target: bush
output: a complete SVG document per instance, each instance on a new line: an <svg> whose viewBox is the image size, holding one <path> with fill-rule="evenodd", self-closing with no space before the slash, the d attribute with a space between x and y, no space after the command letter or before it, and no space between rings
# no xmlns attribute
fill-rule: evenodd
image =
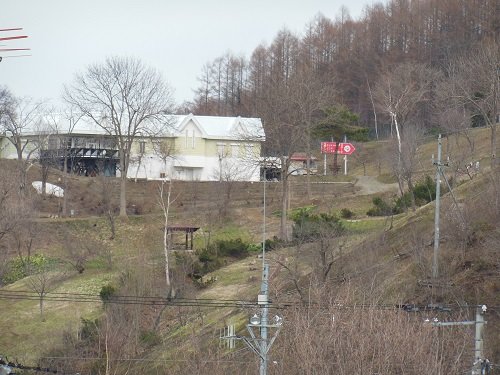
<svg viewBox="0 0 500 375"><path fill-rule="evenodd" d="M346 208L342 208L340 212L340 214L341 218L346 219L350 219L354 217L354 214L350 209Z"/></svg>
<svg viewBox="0 0 500 375"><path fill-rule="evenodd" d="M106 302L112 299L112 298L116 293L116 288L113 286L109 284L108 285L104 285L101 289L100 293L99 293L101 298L103 302Z"/></svg>
<svg viewBox="0 0 500 375"><path fill-rule="evenodd" d="M334 215L326 213L315 214L311 211L316 207L312 206L295 209L290 216L294 222L293 233L294 238L304 241L310 241L315 240L320 236L326 233L336 232L339 235L344 229L344 228L338 217Z"/></svg>
<svg viewBox="0 0 500 375"><path fill-rule="evenodd" d="M411 200L411 192L407 192L402 197L397 198L392 208L389 203L385 202L382 198L378 197L373 198L373 202L374 206L367 213L368 216L386 216L392 214L398 214L403 212L412 205ZM416 184L413 191L416 206L422 206L434 200L436 195L435 181L430 176L426 176L423 181ZM447 189L442 189L443 194Z"/></svg>
<svg viewBox="0 0 500 375"><path fill-rule="evenodd" d="M284 245L285 243L286 242L276 236L272 236L274 237L271 239L266 239L265 242L265 247L266 251L268 251L276 249Z"/></svg>
<svg viewBox="0 0 500 375"><path fill-rule="evenodd" d="M81 326L79 334L81 340L89 342L94 342L98 340L98 336L99 320L97 319L94 320L90 319L81 318Z"/></svg>
<svg viewBox="0 0 500 375"><path fill-rule="evenodd" d="M192 265L192 270L190 277L194 280L201 278L202 276L219 268L225 263L224 258L242 258L248 256L252 252L258 251L261 249L260 245L254 244L249 244L245 242L240 238L229 240L218 240L198 253L198 261L195 261Z"/></svg>
<svg viewBox="0 0 500 375"><path fill-rule="evenodd" d="M145 345L149 347L155 346L161 343L161 337L157 332L150 330L145 331L141 332L140 337L140 341Z"/></svg>
<svg viewBox="0 0 500 375"><path fill-rule="evenodd" d="M218 240L215 244L219 248L218 252L220 256L228 256L236 258L241 258L247 256L249 251L249 244L244 242L240 238L233 240Z"/></svg>
<svg viewBox="0 0 500 375"><path fill-rule="evenodd" d="M436 189L435 182L430 176L426 176L424 181L417 183L414 188L413 192L416 206L422 206L434 200L436 196ZM403 196L397 199L395 205L394 209L394 213L400 213L404 211L409 207L411 207L411 192L406 192ZM443 194L445 191L443 188Z"/></svg>
<svg viewBox="0 0 500 375"><path fill-rule="evenodd" d="M393 212L393 208L385 201L380 197L374 197L372 200L374 207L370 208L367 212L368 217L369 216L387 216L392 214Z"/></svg>
<svg viewBox="0 0 500 375"><path fill-rule="evenodd" d="M13 283L30 275L31 274L39 272L43 267L47 266L50 262L50 260L42 254L36 254L30 257L19 257L19 256L8 261L6 267L7 271L6 272L1 280L3 284L8 284Z"/></svg>

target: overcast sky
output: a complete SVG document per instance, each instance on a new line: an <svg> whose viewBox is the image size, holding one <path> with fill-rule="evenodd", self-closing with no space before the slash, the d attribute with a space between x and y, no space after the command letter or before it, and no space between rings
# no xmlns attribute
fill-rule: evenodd
<svg viewBox="0 0 500 375"><path fill-rule="evenodd" d="M356 19L360 17L364 5L371 4L372 0L149 0L1 0L0 11L0 29L24 27L20 32L0 32L0 37L19 35L29 35L28 39L0 42L3 48L31 48L30 57L4 58L0 65L0 85L7 85L15 95L59 100L63 85L71 82L75 73L83 71L89 64L102 61L109 56L132 56L141 58L145 64L158 68L174 90L177 104L193 98L193 90L198 86L197 79L203 65L228 51L248 57L259 43L270 44L278 31L284 27L301 35L307 23L320 12L328 18L335 19L342 5L346 6L352 18ZM0 52L0 56L11 56L16 53Z"/></svg>

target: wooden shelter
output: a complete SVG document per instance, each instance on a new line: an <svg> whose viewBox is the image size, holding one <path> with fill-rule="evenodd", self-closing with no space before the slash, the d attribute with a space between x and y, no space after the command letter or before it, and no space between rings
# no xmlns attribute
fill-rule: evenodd
<svg viewBox="0 0 500 375"><path fill-rule="evenodd" d="M167 226L167 233L170 237L175 232L184 232L185 234L185 249L188 250L193 250L193 233L197 231L200 227L191 226L185 225L173 225L171 226Z"/></svg>

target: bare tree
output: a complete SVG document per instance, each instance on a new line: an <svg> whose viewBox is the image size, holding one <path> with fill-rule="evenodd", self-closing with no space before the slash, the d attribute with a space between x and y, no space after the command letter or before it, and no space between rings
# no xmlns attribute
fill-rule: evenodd
<svg viewBox="0 0 500 375"><path fill-rule="evenodd" d="M20 190L24 190L26 183L26 174L31 165L31 158L34 152L36 152L40 143L33 135L37 130L41 122L44 108L44 103L39 101L34 101L30 98L18 98L14 96L6 89L2 89L0 93L0 128L6 138L15 147L18 164L18 170L20 178Z"/></svg>
<svg viewBox="0 0 500 375"><path fill-rule="evenodd" d="M162 161L164 168L164 178L159 182L157 197L157 201L162 211L164 219L163 238L163 248L165 260L165 278L167 290L167 296L169 297L173 295L173 289L171 283L169 253L171 246L171 238L169 238L169 233L168 229L170 208L175 199L171 197L173 182L171 177L167 173L167 164L169 159L173 158L174 152L174 142L167 139L163 139L153 143L155 153ZM168 184L167 190L165 192L165 185Z"/></svg>
<svg viewBox="0 0 500 375"><path fill-rule="evenodd" d="M69 186L68 181L68 163L71 159L71 155L68 151L71 141L71 136L76 126L82 117L81 113L74 112L73 108L69 107L62 111L62 115L60 114L54 108L47 116L47 120L51 127L51 137L56 140L58 144L56 148L62 149L63 155L63 163L62 167L63 175L63 192L64 190L61 216L65 217L67 214L67 207Z"/></svg>
<svg viewBox="0 0 500 375"><path fill-rule="evenodd" d="M161 75L156 70L146 67L139 59L113 57L106 59L105 63L90 65L84 74L77 74L72 85L65 87L64 97L66 101L108 134L116 138L119 151L121 179L120 192L120 216L126 217L126 184L132 144L137 136L154 136L162 134L169 125L170 119L169 115L173 112L172 90L164 81Z"/></svg>
<svg viewBox="0 0 500 375"><path fill-rule="evenodd" d="M62 241L65 252L65 259L79 274L84 272L87 260L97 254L98 244L90 236L88 232L81 233L81 236L67 232L63 234L63 239Z"/></svg>
<svg viewBox="0 0 500 375"><path fill-rule="evenodd" d="M219 218L225 218L228 212L228 208L231 201L231 195L237 186L238 182L244 181L248 181L254 171L258 166L259 155L256 154L254 147L247 144L234 144L229 147L225 143L217 145L218 167L214 168L213 173L214 180L218 180L220 188L216 190L220 202L218 209Z"/></svg>
<svg viewBox="0 0 500 375"><path fill-rule="evenodd" d="M40 316L42 321L45 321L44 312L44 304L46 295L56 287L56 283L65 277L65 271L56 271L51 263L46 258L38 265L29 264L27 272L30 276L27 277L26 282L29 288L35 292L38 295Z"/></svg>
<svg viewBox="0 0 500 375"><path fill-rule="evenodd" d="M374 93L375 99L380 109L389 115L392 128L395 129L399 153L402 152L401 147L403 135L406 126L409 119L415 117L418 105L430 99L428 95L433 87L440 79L440 75L437 71L422 64L408 63L400 65L384 74L380 79L375 89Z"/></svg>
<svg viewBox="0 0 500 375"><path fill-rule="evenodd" d="M169 239L169 233L168 228L170 207L174 200L171 198L172 190L172 180L169 181L167 191L165 191L165 186L167 183L164 178L160 183L158 187L158 203L162 211L164 218L163 243L163 247L165 259L165 278L167 289L167 295L171 296L172 292L170 272L169 251L170 251L171 239Z"/></svg>
<svg viewBox="0 0 500 375"><path fill-rule="evenodd" d="M2 129L6 128L10 118L15 110L15 99L13 95L8 88L4 87L0 87L0 125Z"/></svg>
<svg viewBox="0 0 500 375"><path fill-rule="evenodd" d="M102 212L106 218L110 231L110 238L111 240L115 239L116 233L116 211L117 207L113 198L114 182L113 180L107 177L102 173L100 173L97 179L99 186L98 185L100 196L100 204L102 208Z"/></svg>
<svg viewBox="0 0 500 375"><path fill-rule="evenodd" d="M313 130L317 116L323 109L332 105L336 94L333 83L333 78L329 76L329 80L323 79L309 67L305 66L298 70L292 79L293 89L292 99L298 110L299 120L299 125L303 127L304 133L306 153L307 187L307 194L309 199L311 198L310 179L310 163L312 152Z"/></svg>
<svg viewBox="0 0 500 375"><path fill-rule="evenodd" d="M449 85L451 98L459 101L461 105L468 107L472 113L479 115L482 123L491 129L491 138L490 142L492 167L494 166L497 153L497 143L496 134L499 111L500 91L500 78L498 61L500 61L500 47L496 42L482 47L468 56L460 59L449 68L450 79L451 81Z"/></svg>
<svg viewBox="0 0 500 375"><path fill-rule="evenodd" d="M44 103L39 101L34 101L30 98L20 98L12 97L4 100L11 104L7 105L11 108L3 111L3 118L0 124L5 135L15 148L18 160L29 159L29 156L35 151L36 147L32 147L33 143L32 138L25 136L31 133L33 133L41 122L44 107Z"/></svg>

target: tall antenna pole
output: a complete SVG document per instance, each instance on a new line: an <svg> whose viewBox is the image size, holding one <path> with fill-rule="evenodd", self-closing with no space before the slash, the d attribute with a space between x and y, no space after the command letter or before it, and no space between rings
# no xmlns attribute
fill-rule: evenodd
<svg viewBox="0 0 500 375"><path fill-rule="evenodd" d="M266 179L267 181L266 173L266 169L264 165L264 170L263 191L263 225L262 236L263 234L262 243L262 260L263 270L265 266L265 251L266 231Z"/></svg>
<svg viewBox="0 0 500 375"><path fill-rule="evenodd" d="M261 288L258 296L257 303L261 310L260 317L257 313L251 317L247 326L250 337L234 335L234 329L228 329L228 335L224 334L221 339L229 340L240 339L260 358L259 375L267 375L268 353L276 338L280 330L283 323L283 318L277 315L275 315L270 324L268 316L269 312L268 284L269 278L269 266L266 262L265 255L266 227L266 171L264 166L263 197L263 227L262 250L262 279ZM260 335L257 335L253 330L258 328ZM269 339L269 334L273 329L276 330Z"/></svg>
<svg viewBox="0 0 500 375"><path fill-rule="evenodd" d="M262 254L262 266L263 264L261 291L259 298L259 304L262 303L261 329L260 358L260 375L266 375L267 371L267 358L268 344L267 346L268 338L267 330L268 320L268 280L269 266L266 262L265 255L266 227L266 184L265 167L264 169L263 198L263 231Z"/></svg>
<svg viewBox="0 0 500 375"><path fill-rule="evenodd" d="M438 277L438 262L439 246L440 232L439 228L440 212L440 191L441 167L442 167L441 160L441 148L442 150L441 133L438 136L438 150L437 161L433 160L433 164L437 166L436 175L436 190L435 209L434 248L432 270L432 277L435 282Z"/></svg>

